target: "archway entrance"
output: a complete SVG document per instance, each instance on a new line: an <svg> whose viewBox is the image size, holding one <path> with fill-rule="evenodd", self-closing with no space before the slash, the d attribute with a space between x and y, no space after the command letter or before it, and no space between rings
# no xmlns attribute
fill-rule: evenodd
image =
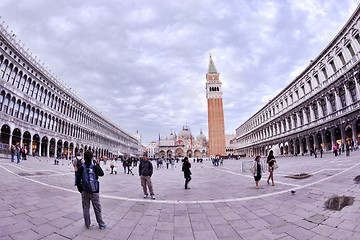
<svg viewBox="0 0 360 240"><path fill-rule="evenodd" d="M318 144L318 147L322 149L324 149L324 146L323 146L321 133L318 133L316 136Z"/></svg>
<svg viewBox="0 0 360 240"><path fill-rule="evenodd" d="M351 124L348 124L345 128L345 136L346 142L350 145L353 139L352 138L352 129Z"/></svg>
<svg viewBox="0 0 360 240"><path fill-rule="evenodd" d="M47 154L48 140L49 139L45 136L44 136L41 141L41 156L45 156L46 158Z"/></svg>
<svg viewBox="0 0 360 240"><path fill-rule="evenodd" d="M41 155L39 153L40 142L40 138L38 134L36 134L33 136L32 147L32 153L34 157L36 155L37 156Z"/></svg>
<svg viewBox="0 0 360 240"><path fill-rule="evenodd" d="M60 140L58 140L57 145L57 151L56 149L57 158L61 158L62 156L62 141Z"/></svg>
<svg viewBox="0 0 360 240"><path fill-rule="evenodd" d="M23 135L23 145L27 150L29 153L31 142L31 136L29 132L27 130Z"/></svg>
<svg viewBox="0 0 360 240"><path fill-rule="evenodd" d="M6 124L2 126L1 131L0 142L2 146L2 148L7 149L10 141L9 142L10 138L10 127Z"/></svg>
<svg viewBox="0 0 360 240"><path fill-rule="evenodd" d="M12 140L12 145L16 145L14 144L19 143L20 145L21 139L21 131L17 128L15 129L14 130L12 134L13 135Z"/></svg>
<svg viewBox="0 0 360 240"><path fill-rule="evenodd" d="M56 141L53 137L50 141L49 152L49 156L51 157L55 157Z"/></svg>
<svg viewBox="0 0 360 240"><path fill-rule="evenodd" d="M326 149L329 151L329 150L333 150L332 149L331 134L329 130L325 132L325 142L324 144L326 145Z"/></svg>

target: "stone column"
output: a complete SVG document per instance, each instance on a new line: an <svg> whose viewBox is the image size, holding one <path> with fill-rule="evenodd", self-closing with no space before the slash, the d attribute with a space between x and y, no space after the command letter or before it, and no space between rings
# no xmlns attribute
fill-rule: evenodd
<svg viewBox="0 0 360 240"><path fill-rule="evenodd" d="M299 112L296 112L297 126L300 127L301 125L301 120L300 119Z"/></svg>
<svg viewBox="0 0 360 240"><path fill-rule="evenodd" d="M342 145L343 143L345 148L345 146L346 139L344 126L342 123L340 126L340 131L341 135Z"/></svg>
<svg viewBox="0 0 360 240"><path fill-rule="evenodd" d="M356 78L354 79L356 92L357 100L359 100L360 98L360 90L359 83L358 83Z"/></svg>
<svg viewBox="0 0 360 240"><path fill-rule="evenodd" d="M356 127L356 120L353 120L352 125L351 123L352 129L352 138L354 142L355 145L357 142L357 138L358 140L357 136Z"/></svg>
<svg viewBox="0 0 360 240"><path fill-rule="evenodd" d="M304 146L301 138L300 143L300 154L304 154L305 152Z"/></svg>
<svg viewBox="0 0 360 240"><path fill-rule="evenodd" d="M346 105L347 106L349 106L353 103L351 95L347 87L346 88L346 84L344 84L345 97Z"/></svg>
<svg viewBox="0 0 360 240"><path fill-rule="evenodd" d="M280 122L281 126L281 131L283 134L286 130L285 129L285 125L283 121Z"/></svg>
<svg viewBox="0 0 360 240"><path fill-rule="evenodd" d="M333 128L330 130L331 136L331 147L332 147L336 144L335 135L335 128Z"/></svg>
<svg viewBox="0 0 360 240"><path fill-rule="evenodd" d="M304 125L308 123L308 120L307 115L304 108L303 110L302 108L303 116L303 121Z"/></svg>
<svg viewBox="0 0 360 240"><path fill-rule="evenodd" d="M42 146L41 142L41 138L40 141L38 144L38 153L40 157L41 155L41 144Z"/></svg>
<svg viewBox="0 0 360 240"><path fill-rule="evenodd" d="M315 116L314 112L313 107L311 104L309 107L310 113L310 117L309 122L311 122L315 120Z"/></svg>
<svg viewBox="0 0 360 240"><path fill-rule="evenodd" d="M47 157L51 156L49 155L50 149L50 138L47 146L47 150L46 157Z"/></svg>
<svg viewBox="0 0 360 240"><path fill-rule="evenodd" d="M317 134L313 135L315 136L314 139L314 152L316 147L319 151L319 142L317 136Z"/></svg>
<svg viewBox="0 0 360 240"><path fill-rule="evenodd" d="M293 130L295 127L293 116L290 116L291 126Z"/></svg>
<svg viewBox="0 0 360 240"><path fill-rule="evenodd" d="M328 96L325 97L326 101L326 105L327 113L328 115L332 113L333 111L332 112L332 107L330 102L328 98Z"/></svg>
<svg viewBox="0 0 360 240"><path fill-rule="evenodd" d="M337 111L338 111L342 108L341 103L340 97L338 95L336 90L334 91L335 97L336 112Z"/></svg>
<svg viewBox="0 0 360 240"><path fill-rule="evenodd" d="M323 118L324 117L323 110L319 102L319 100L316 101L316 102L318 110L318 115L319 119Z"/></svg>
<svg viewBox="0 0 360 240"><path fill-rule="evenodd" d="M327 151L327 143L324 141L326 140L325 136L325 132L323 131L324 132L320 132L321 136L322 143L323 147L322 146L323 150L323 151Z"/></svg>

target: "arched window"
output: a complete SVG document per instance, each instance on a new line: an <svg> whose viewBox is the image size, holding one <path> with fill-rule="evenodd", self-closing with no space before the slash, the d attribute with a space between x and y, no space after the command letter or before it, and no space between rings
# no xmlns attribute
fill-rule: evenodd
<svg viewBox="0 0 360 240"><path fill-rule="evenodd" d="M9 67L6 68L5 76L5 80L8 82L10 80L10 76L13 68L13 64L11 63L10 62Z"/></svg>
<svg viewBox="0 0 360 240"><path fill-rule="evenodd" d="M12 116L13 114L14 107L16 99L14 98L16 97L13 97L10 102L9 107L9 113L8 114Z"/></svg>
<svg viewBox="0 0 360 240"><path fill-rule="evenodd" d="M38 122L40 127L42 126L43 114L43 112L41 111L38 118Z"/></svg>
<svg viewBox="0 0 360 240"><path fill-rule="evenodd" d="M34 94L33 98L36 99L37 99L39 92L39 88L40 88L39 84L37 84L34 90Z"/></svg>
<svg viewBox="0 0 360 240"><path fill-rule="evenodd" d="M20 70L19 74L17 74L15 79L14 86L17 88L19 88L20 84L20 81L22 77L22 73Z"/></svg>
<svg viewBox="0 0 360 240"><path fill-rule="evenodd" d="M54 95L52 95L50 99L50 102L49 107L52 108L53 107L54 99ZM50 93L49 92L49 94L50 94Z"/></svg>
<svg viewBox="0 0 360 240"><path fill-rule="evenodd" d="M29 120L30 106L31 105L28 105L25 110L24 119L26 122Z"/></svg>
<svg viewBox="0 0 360 240"><path fill-rule="evenodd" d="M0 71L1 77L4 78L5 72L8 65L8 60L7 59L1 64Z"/></svg>
<svg viewBox="0 0 360 240"><path fill-rule="evenodd" d="M52 117L50 123L50 129L53 130L54 130L54 117Z"/></svg>
<svg viewBox="0 0 360 240"><path fill-rule="evenodd" d="M45 103L48 107L49 106L49 102L51 94L51 92L48 92L48 93L46 97Z"/></svg>
<svg viewBox="0 0 360 240"><path fill-rule="evenodd" d="M25 103L22 103L21 107L20 108L20 113L19 117L22 121L23 119L25 108Z"/></svg>
<svg viewBox="0 0 360 240"><path fill-rule="evenodd" d="M43 87L41 87L39 91L37 99L39 100L37 101L41 101L41 98L43 94Z"/></svg>
<svg viewBox="0 0 360 240"><path fill-rule="evenodd" d="M46 128L47 118L47 113L45 113L43 117L43 124L41 125L40 126L44 128Z"/></svg>
<svg viewBox="0 0 360 240"><path fill-rule="evenodd" d="M33 95L34 90L35 86L35 82L32 82L32 84L30 84L29 92L29 96L32 97ZM31 77L30 80L31 82Z"/></svg>
<svg viewBox="0 0 360 240"><path fill-rule="evenodd" d="M34 124L37 125L38 121L39 111L38 108L35 112L34 117Z"/></svg>
<svg viewBox="0 0 360 240"><path fill-rule="evenodd" d="M10 100L10 95L8 94L5 99L3 108L3 112L7 113Z"/></svg>
<svg viewBox="0 0 360 240"><path fill-rule="evenodd" d="M22 91L24 91L25 81L26 83L27 77L25 74L21 79L20 84L20 86L18 88Z"/></svg>
<svg viewBox="0 0 360 240"><path fill-rule="evenodd" d="M21 101L19 100L18 100L15 106L15 112L14 117L18 118L20 106L21 105Z"/></svg>
<svg viewBox="0 0 360 240"><path fill-rule="evenodd" d="M41 102L45 104L45 102L47 94L47 89L45 89L42 95L42 97Z"/></svg>
<svg viewBox="0 0 360 240"><path fill-rule="evenodd" d="M11 74L9 82L13 83L11 84L14 85L16 76L18 71L18 69L19 68L15 67Z"/></svg>
<svg viewBox="0 0 360 240"><path fill-rule="evenodd" d="M26 81L25 86L24 92L27 94L28 93L31 82L31 79L30 78Z"/></svg>
<svg viewBox="0 0 360 240"><path fill-rule="evenodd" d="M0 111L1 111L4 100L5 92L3 92L5 91L1 92L0 97Z"/></svg>
<svg viewBox="0 0 360 240"><path fill-rule="evenodd" d="M29 122L32 123L33 123L34 113L35 110L33 106L33 109L32 107L29 115Z"/></svg>

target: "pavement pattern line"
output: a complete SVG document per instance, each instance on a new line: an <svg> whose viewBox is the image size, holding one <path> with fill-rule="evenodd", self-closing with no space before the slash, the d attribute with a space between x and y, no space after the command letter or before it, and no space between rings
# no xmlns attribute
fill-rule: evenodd
<svg viewBox="0 0 360 240"><path fill-rule="evenodd" d="M252 200L256 199L269 197L286 193L290 192L290 190L281 190L283 191L280 191L264 194L253 196L244 197L228 199L200 200L189 201L173 200L156 200L131 198L121 197L109 195L105 195L101 194L100 196L103 198L118 200L141 202L165 203L168 204L190 204L194 203L199 204L209 203L232 202ZM10 173L14 174L14 175L29 181L48 187L73 193L78 193L78 191L65 188L52 185L23 176L21 176L1 165L0 167ZM338 176L360 165L360 163L357 163L346 169L340 172L333 175L311 183L301 186L296 186L293 188L291 190L297 190L309 187Z"/></svg>

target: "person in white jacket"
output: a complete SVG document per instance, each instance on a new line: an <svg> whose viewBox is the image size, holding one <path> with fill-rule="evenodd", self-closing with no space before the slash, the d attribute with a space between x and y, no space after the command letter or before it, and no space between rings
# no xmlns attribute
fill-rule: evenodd
<svg viewBox="0 0 360 240"><path fill-rule="evenodd" d="M264 172L262 164L260 160L261 160L260 156L256 156L255 161L254 159L253 170L253 174L255 181L257 190L258 188L258 182L260 181L262 174L262 172Z"/></svg>

